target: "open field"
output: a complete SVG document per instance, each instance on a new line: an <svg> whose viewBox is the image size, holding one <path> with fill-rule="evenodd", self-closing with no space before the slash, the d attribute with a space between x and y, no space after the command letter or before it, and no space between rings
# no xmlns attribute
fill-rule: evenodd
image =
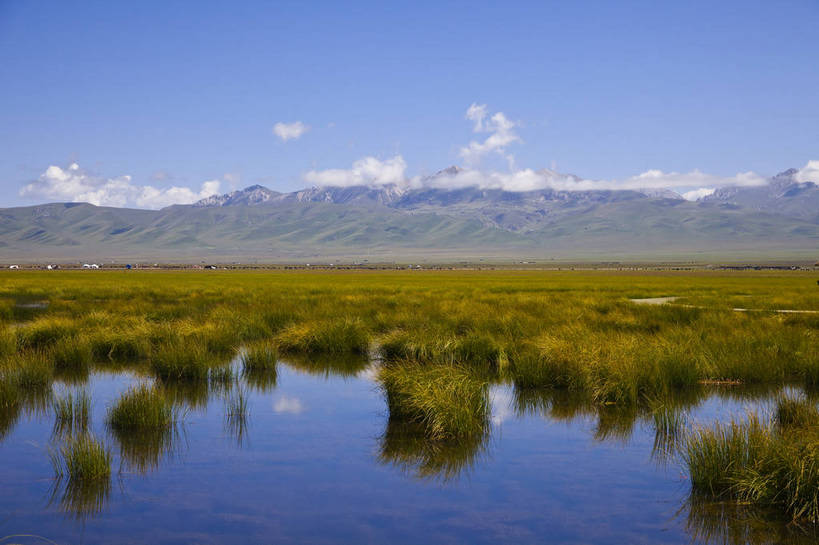
<svg viewBox="0 0 819 545"><path fill-rule="evenodd" d="M96 506L107 491L108 448L86 434L89 400L84 390L52 401L52 384L82 384L92 371L130 372L143 379L143 386L127 391L109 411L106 424L125 461L139 472L147 472L172 450L177 421L214 393L225 396L226 424L240 440L248 422L246 394L234 384L241 378L251 388L275 388L279 357L309 373L356 373L372 362L390 418L380 457L400 465L419 463L419 474L439 470L450 476L485 449L491 421L490 384L505 384L514 389L516 407L523 413L546 406L553 416L596 413L600 437L625 433L637 418L654 419L658 450L677 451L692 473L692 486L720 497L753 501L756 496L729 487L739 477L719 475L719 468L702 470L722 443L750 436L743 424L689 435L679 409L717 388L797 386L810 394L819 384L819 314L777 313L779 309L819 311L819 291L815 273L800 271L660 271L339 271L335 272L187 271L14 271L0 275L0 438L13 426L22 410L55 412L55 471L72 479L70 493L89 490L82 477L90 474L98 485L73 501ZM757 495L760 503L777 506L795 518L816 518L816 506L790 507L767 493ZM787 406L780 413L810 428L815 418L808 408ZM818 452L807 439L784 452L804 457ZM766 445L797 436L764 429ZM819 459L805 470L808 480L819 477ZM635 304L632 299L673 298L662 304ZM73 471L74 457L90 468ZM239 355L241 372L229 364ZM734 312L734 308L755 308L755 312Z"/></svg>

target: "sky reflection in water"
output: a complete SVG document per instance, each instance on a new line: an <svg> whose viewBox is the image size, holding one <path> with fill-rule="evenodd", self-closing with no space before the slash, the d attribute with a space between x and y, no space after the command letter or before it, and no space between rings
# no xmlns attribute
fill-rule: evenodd
<svg viewBox="0 0 819 545"><path fill-rule="evenodd" d="M456 445L435 444L421 439L411 425L390 421L371 369L362 361L326 362L305 360L279 365L275 376L242 377L242 391L248 414L235 419L229 410L238 392L227 389L175 388L174 396L193 405L176 428L147 437L117 437L104 427L105 412L120 392L141 379L129 374L94 374L85 385L94 402L90 429L113 448L112 481L85 489L71 489L54 479L48 455L53 440L53 416L40 399L0 419L1 535L36 534L60 543L232 543L303 542L606 543L808 543L816 539L797 528L770 522L770 515L744 512L735 507L687 502L688 486L679 463L664 448L672 438L655 434L653 421L646 415L594 407L568 395L540 392L519 392L508 386L492 385L489 394L493 410L485 433ZM772 392L730 393L698 392L678 401L689 422L710 423L759 405ZM39 543L34 538L14 538L19 543Z"/></svg>

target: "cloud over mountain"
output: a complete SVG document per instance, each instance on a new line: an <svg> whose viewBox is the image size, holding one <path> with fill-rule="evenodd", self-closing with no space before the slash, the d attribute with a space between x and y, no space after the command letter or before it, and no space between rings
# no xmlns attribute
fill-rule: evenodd
<svg viewBox="0 0 819 545"><path fill-rule="evenodd" d="M205 181L198 192L186 187L175 186L168 188L134 184L131 176L126 175L110 178L95 176L80 168L77 163L71 163L67 168L51 165L35 180L28 183L18 193L23 197L68 202L86 202L100 206L113 206L118 207L135 206L141 208L157 209L173 204L188 204L220 192L220 182L216 180Z"/></svg>
<svg viewBox="0 0 819 545"><path fill-rule="evenodd" d="M321 186L346 187L355 186L380 186L392 184L401 184L406 183L406 163L400 154L383 161L371 156L365 157L354 162L350 169L331 169L319 171L309 171L304 176L305 181L314 185Z"/></svg>

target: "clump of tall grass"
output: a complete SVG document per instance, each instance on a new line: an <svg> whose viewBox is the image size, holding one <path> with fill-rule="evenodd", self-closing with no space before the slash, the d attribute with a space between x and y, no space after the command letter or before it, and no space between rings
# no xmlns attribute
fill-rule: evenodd
<svg viewBox="0 0 819 545"><path fill-rule="evenodd" d="M17 339L16 332L11 327L0 325L0 357L1 357L15 353L17 349Z"/></svg>
<svg viewBox="0 0 819 545"><path fill-rule="evenodd" d="M795 520L805 520L815 523L819 522L819 440L815 434L804 430L797 432L791 427L784 434L776 428L763 424L754 413L744 422L733 421L729 424L700 429L686 437L682 456L688 468L693 493L724 500L730 499L752 505L777 508ZM782 414L793 415L793 410L783 408Z"/></svg>
<svg viewBox="0 0 819 545"><path fill-rule="evenodd" d="M422 427L424 435L430 440L450 440L483 434L487 430L490 408L487 382L476 378L466 369L456 366L424 366L416 364L397 364L382 367L378 377L388 405L390 418L417 423Z"/></svg>
<svg viewBox="0 0 819 545"><path fill-rule="evenodd" d="M400 330L387 335L380 344L380 352L383 358L388 361L408 360L424 363L436 363L463 364L477 367L482 366L496 370L505 368L508 363L508 356L503 345L489 335L482 333L469 332L463 336L450 336L424 331L409 332Z"/></svg>
<svg viewBox="0 0 819 545"><path fill-rule="evenodd" d="M91 399L85 391L78 391L72 395L70 393L54 400L53 405L55 416L55 423L54 428L55 434L62 435L73 435L87 432L90 419Z"/></svg>
<svg viewBox="0 0 819 545"><path fill-rule="evenodd" d="M25 391L39 391L44 390L50 387L53 377L54 368L51 359L45 352L38 351L19 354L13 366L12 374L17 387Z"/></svg>
<svg viewBox="0 0 819 545"><path fill-rule="evenodd" d="M370 342L370 333L361 320L352 318L344 318L333 320L320 320L290 326L281 331L276 337L276 343L279 349L285 352L298 352L310 354L368 354Z"/></svg>
<svg viewBox="0 0 819 545"><path fill-rule="evenodd" d="M736 484L748 470L760 466L771 450L771 434L755 413L750 413L746 421L733 420L728 424L718 424L709 428L700 428L686 437L683 447L683 458L688 468L693 491L719 498L729 498L737 494Z"/></svg>
<svg viewBox="0 0 819 545"><path fill-rule="evenodd" d="M161 379L168 380L207 381L210 368L214 362L214 358L200 342L187 341L183 342L162 345L156 349L151 359L151 367L156 376Z"/></svg>
<svg viewBox="0 0 819 545"><path fill-rule="evenodd" d="M80 336L75 336L61 339L55 343L50 353L54 364L55 370L59 373L87 374L93 357L91 345L87 338Z"/></svg>
<svg viewBox="0 0 819 545"><path fill-rule="evenodd" d="M278 353L275 347L268 343L257 343L247 347L241 356L242 364L242 375L248 385L260 390L265 390L275 386L277 379L277 367Z"/></svg>
<svg viewBox="0 0 819 545"><path fill-rule="evenodd" d="M89 339L91 351L95 360L100 361L125 362L134 362L142 360L150 356L151 352L151 346L148 338L138 329L105 329L96 331Z"/></svg>
<svg viewBox="0 0 819 545"><path fill-rule="evenodd" d="M110 479L111 469L111 456L110 449L90 435L82 434L82 435L69 437L64 444L51 454L51 459L55 474L58 478L67 477L69 485L81 486L91 482Z"/></svg>
<svg viewBox="0 0 819 545"><path fill-rule="evenodd" d="M161 459L172 451L177 433L178 410L161 389L142 384L125 392L114 406L109 409L108 424L119 444L122 457L130 466L143 473L158 466Z"/></svg>
<svg viewBox="0 0 819 545"><path fill-rule="evenodd" d="M24 327L19 328L17 333L18 345L23 349L41 349L49 347L61 339L76 335L78 331L78 325L74 321L62 318L42 318Z"/></svg>
<svg viewBox="0 0 819 545"><path fill-rule="evenodd" d="M259 343L248 346L241 356L244 372L270 371L275 370L278 357L278 353L274 345L266 343Z"/></svg>
<svg viewBox="0 0 819 545"><path fill-rule="evenodd" d="M65 443L55 451L51 451L51 459L56 478L52 491L50 504L59 495L60 506L63 511L76 518L82 520L89 516L94 516L103 510L110 492L111 456L110 449L87 433L75 436L69 436ZM61 486L65 480L65 487Z"/></svg>
<svg viewBox="0 0 819 545"><path fill-rule="evenodd" d="M162 391L156 388L141 384L123 393L116 404L109 409L108 422L112 429L120 431L138 431L171 427L177 419L177 412L172 403L167 400Z"/></svg>
<svg viewBox="0 0 819 545"><path fill-rule="evenodd" d="M777 401L774 415L774 419L777 425L783 430L796 429L816 428L819 424L819 412L816 405L807 399L782 396Z"/></svg>

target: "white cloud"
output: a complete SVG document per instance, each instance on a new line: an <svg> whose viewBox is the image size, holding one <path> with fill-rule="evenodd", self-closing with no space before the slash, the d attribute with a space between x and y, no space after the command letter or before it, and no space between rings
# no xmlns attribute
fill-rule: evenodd
<svg viewBox="0 0 819 545"><path fill-rule="evenodd" d="M764 178L751 172L740 173L732 177L723 177L706 174L696 170L689 173L667 173L657 170L652 170L621 180L591 180L562 174L546 169L541 170L523 169L509 172L483 171L472 169L460 169L456 172L422 179L416 178L412 180L412 185L445 188L477 187L483 189L498 189L507 191L518 192L549 189L561 191L612 190L630 190L692 188L761 185L767 183Z"/></svg>
<svg viewBox="0 0 819 545"><path fill-rule="evenodd" d="M695 201L713 194L717 188L699 188L694 190L693 190L682 193L682 197L686 200Z"/></svg>
<svg viewBox="0 0 819 545"><path fill-rule="evenodd" d="M274 402L273 407L274 413L301 414L304 410L304 406L298 398L290 397L283 395Z"/></svg>
<svg viewBox="0 0 819 545"><path fill-rule="evenodd" d="M371 156L360 159L354 162L351 169L331 169L319 171L309 171L304 176L305 181L317 186L345 187L362 185L371 186L381 186L391 184L400 184L406 181L405 173L407 166L401 154L391 158L383 161Z"/></svg>
<svg viewBox="0 0 819 545"><path fill-rule="evenodd" d="M66 167L49 166L38 179L27 184L20 190L19 196L65 202L86 202L99 206L113 206L117 207L134 206L145 208L160 208L174 204L188 204L219 192L220 183L215 180L204 182L198 192L186 187L159 188L151 185L138 185L133 183L131 176L126 175L110 178L94 176L85 171L75 162Z"/></svg>
<svg viewBox="0 0 819 545"><path fill-rule="evenodd" d="M801 183L806 182L813 182L819 184L819 160L811 160L795 174L795 180Z"/></svg>
<svg viewBox="0 0 819 545"><path fill-rule="evenodd" d="M488 137L482 142L472 141L466 146L461 148L460 154L468 165L478 163L482 156L491 153L498 153L512 163L514 157L504 152L510 144L522 141L514 130L519 124L508 119L501 111L489 116L487 105L474 103L467 110L465 118L474 122L473 133L489 133Z"/></svg>
<svg viewBox="0 0 819 545"><path fill-rule="evenodd" d="M273 129L273 133L284 142L291 140L300 138L311 128L300 121L294 121L296 122L289 123L279 122L274 125Z"/></svg>

